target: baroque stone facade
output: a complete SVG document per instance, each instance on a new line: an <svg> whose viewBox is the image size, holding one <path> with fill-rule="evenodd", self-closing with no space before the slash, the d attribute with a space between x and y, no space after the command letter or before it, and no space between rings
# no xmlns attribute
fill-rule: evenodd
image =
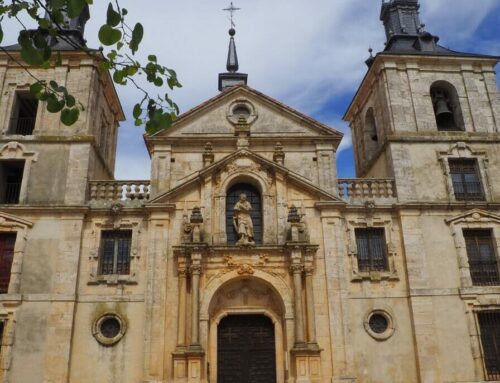
<svg viewBox="0 0 500 383"><path fill-rule="evenodd" d="M144 138L152 160L150 180L115 181L113 177L118 123L124 119L111 79L84 52L62 52L64 67L31 70L38 78L55 78L88 105L75 127L65 128L40 105L30 134L18 134L12 120L18 98L25 96L30 76L7 55L0 54L0 117L4 123L0 136L0 182L7 184L8 174L20 175L15 197L0 187L0 242L15 238L8 284L0 296L1 349L0 376L3 382L202 383L227 381L239 352L224 353L223 327L232 337L227 318L268 318L270 326L249 331L247 366L260 354L252 346L266 330L271 336L271 351L261 363L262 382L295 383L480 382L499 379L488 343L485 313L492 318L500 307L500 282L497 266L500 246L500 100L494 73L497 58L432 52L414 54L386 51L369 60L369 70L345 117L352 127L358 179L337 179L335 154L343 135L243 84L235 85L178 118L171 129ZM234 205L243 189L252 205L253 243L235 242ZM438 110L431 89L438 81L453 85L457 98ZM443 132L439 112L457 112L458 108L464 123ZM470 238L476 239L489 263L476 263ZM415 6L416 0L397 1L393 5Z"/></svg>

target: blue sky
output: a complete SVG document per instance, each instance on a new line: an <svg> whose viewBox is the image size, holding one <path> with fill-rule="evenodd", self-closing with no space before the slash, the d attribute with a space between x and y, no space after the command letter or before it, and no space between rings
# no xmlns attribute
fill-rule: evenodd
<svg viewBox="0 0 500 383"><path fill-rule="evenodd" d="M235 5L243 9L236 14L237 33L236 38L241 71L249 74L249 85L266 94L343 132L345 136L338 153L339 177L354 177L353 158L348 127L341 119L367 69L365 63L370 45L375 52L383 50L385 39L383 27L379 19L381 0L234 0ZM227 52L229 20L222 9L229 5L230 0L120 0L121 5L129 9L129 23L142 22L145 27L145 36L138 56L144 57L154 52L159 58L160 62L176 70L184 87L172 95L184 112L218 93L217 86L217 73L224 71ZM454 50L496 55L500 55L500 0L421 0L421 20L426 24L426 30L441 37L441 44ZM131 116L132 107L141 97L134 87L117 87L128 120L122 124L120 131L116 173L116 179L148 179L150 175L150 163L142 138L143 129L134 127ZM108 1L96 0L91 8L91 16L86 35L89 46L98 47L97 30L104 22ZM4 19L5 44L14 43L18 26Z"/></svg>

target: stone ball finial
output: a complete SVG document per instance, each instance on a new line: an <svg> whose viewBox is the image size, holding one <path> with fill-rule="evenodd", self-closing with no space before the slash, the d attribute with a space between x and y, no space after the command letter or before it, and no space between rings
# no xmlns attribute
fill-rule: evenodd
<svg viewBox="0 0 500 383"><path fill-rule="evenodd" d="M232 29L229 29L229 35L232 37L234 37L236 33L235 29L234 28L230 28Z"/></svg>

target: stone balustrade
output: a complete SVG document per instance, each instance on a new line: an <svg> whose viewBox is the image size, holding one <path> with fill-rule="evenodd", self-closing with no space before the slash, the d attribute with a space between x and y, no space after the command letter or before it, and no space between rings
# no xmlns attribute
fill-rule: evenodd
<svg viewBox="0 0 500 383"><path fill-rule="evenodd" d="M149 200L150 196L150 181L140 180L142 181L89 181L90 202L113 202L115 201L120 202Z"/></svg>
<svg viewBox="0 0 500 383"><path fill-rule="evenodd" d="M366 179L338 179L338 183L339 197L347 201L354 200L366 200L389 199L396 199L396 191L394 179Z"/></svg>

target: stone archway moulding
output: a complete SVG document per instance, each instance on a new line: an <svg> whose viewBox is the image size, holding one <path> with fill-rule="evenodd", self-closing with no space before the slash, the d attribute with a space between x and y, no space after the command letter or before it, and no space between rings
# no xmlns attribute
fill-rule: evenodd
<svg viewBox="0 0 500 383"><path fill-rule="evenodd" d="M251 277L239 275L237 270L233 270L218 278L211 280L205 288L200 307L200 320L209 320L209 310L210 304L220 289L228 283L244 278L249 279L258 279L270 286L281 300L284 308L284 317L287 319L293 318L293 304L291 291L283 280L268 273L260 270L255 270L255 273Z"/></svg>

